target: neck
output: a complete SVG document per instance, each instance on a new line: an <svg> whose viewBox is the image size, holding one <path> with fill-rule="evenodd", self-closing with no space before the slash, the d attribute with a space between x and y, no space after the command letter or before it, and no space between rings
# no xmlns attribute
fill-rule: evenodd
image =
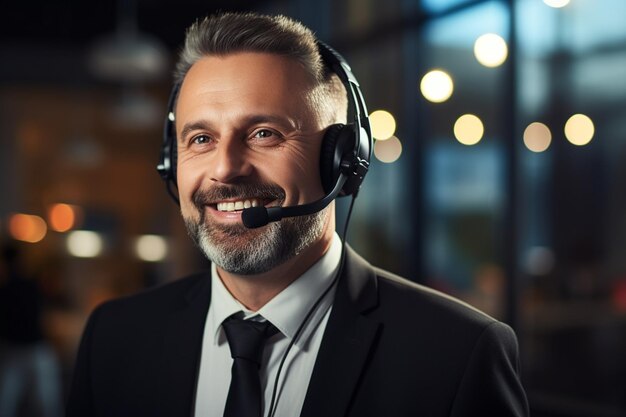
<svg viewBox="0 0 626 417"><path fill-rule="evenodd" d="M257 311L304 273L328 251L332 243L333 233L332 228L329 233L325 232L319 240L291 259L271 270L264 273L251 275L239 275L228 272L218 267L217 269L219 276L227 290L241 303L251 311Z"/></svg>

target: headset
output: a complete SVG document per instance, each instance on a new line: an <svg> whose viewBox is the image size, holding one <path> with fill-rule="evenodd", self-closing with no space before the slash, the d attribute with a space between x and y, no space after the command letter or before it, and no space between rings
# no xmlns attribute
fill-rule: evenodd
<svg viewBox="0 0 626 417"><path fill-rule="evenodd" d="M285 207L256 207L244 209L242 213L242 221L247 228L260 227L283 218L312 214L321 210L338 196L356 196L369 167L372 149L372 139L370 123L366 105L358 82L344 58L330 46L317 39L318 50L325 68L337 75L346 89L348 100L348 117L353 116L352 124L334 124L328 127L322 140L320 156L320 174L325 196L311 203ZM175 190L177 186L177 150L174 107L180 88L180 83L176 83L170 94L163 132L163 139L157 171L165 182L168 193L179 205L179 199Z"/></svg>

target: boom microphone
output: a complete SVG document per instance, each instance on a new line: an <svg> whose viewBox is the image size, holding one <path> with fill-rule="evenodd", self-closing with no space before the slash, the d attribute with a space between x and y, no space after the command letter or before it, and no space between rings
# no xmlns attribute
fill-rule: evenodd
<svg viewBox="0 0 626 417"><path fill-rule="evenodd" d="M268 208L258 206L245 209L242 212L242 220L244 225L248 228L256 228L264 226L271 222L278 221L285 217L291 217L309 215L320 211L326 207L333 200L337 197L347 180L347 175L341 172L334 188L326 195L321 199L307 204L284 207L272 207Z"/></svg>

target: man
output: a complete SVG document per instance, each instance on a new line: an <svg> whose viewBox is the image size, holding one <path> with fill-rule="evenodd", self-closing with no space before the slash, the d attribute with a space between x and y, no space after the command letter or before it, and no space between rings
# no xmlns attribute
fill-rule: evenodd
<svg viewBox="0 0 626 417"><path fill-rule="evenodd" d="M190 235L212 263L211 273L195 275L144 293L105 304L93 312L83 336L68 406L69 416L248 416L316 417L349 416L527 416L526 398L517 374L518 353L515 335L510 328L458 301L370 266L349 248L344 251L335 230L333 203L311 215L291 217L255 229L242 225L242 210L253 206L280 207L299 206L316 201L329 192L320 179L320 155L328 126L346 122L347 96L340 80L322 63L315 38L307 28L285 17L226 14L207 19L190 27L178 66L175 107L176 179L181 211ZM238 333L256 340L238 345Z"/></svg>

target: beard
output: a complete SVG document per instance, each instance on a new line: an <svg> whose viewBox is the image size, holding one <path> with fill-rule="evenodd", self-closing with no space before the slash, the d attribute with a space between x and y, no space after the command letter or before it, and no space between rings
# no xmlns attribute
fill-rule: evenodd
<svg viewBox="0 0 626 417"><path fill-rule="evenodd" d="M299 254L322 236L328 208L310 215L286 218L257 229L249 229L241 223L233 224L222 224L206 217L206 206L217 201L229 199L244 199L254 197L262 201L277 201L279 206L284 203L285 193L283 189L273 184L258 184L242 183L238 185L213 187L207 190L197 190L192 196L192 201L199 214L199 219L183 216L189 236L208 259L227 272L240 275L251 275L267 272Z"/></svg>

